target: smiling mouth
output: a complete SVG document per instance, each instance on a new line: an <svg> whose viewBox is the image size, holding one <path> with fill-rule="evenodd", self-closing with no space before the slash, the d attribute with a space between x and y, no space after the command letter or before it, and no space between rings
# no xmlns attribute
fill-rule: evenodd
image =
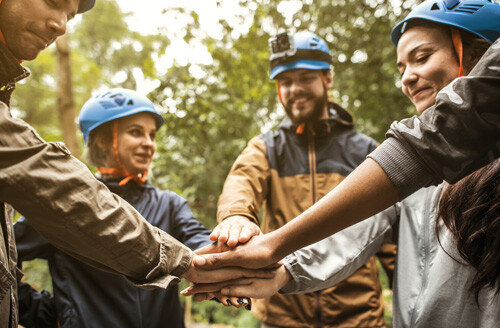
<svg viewBox="0 0 500 328"><path fill-rule="evenodd" d="M47 48L50 44L50 41L47 40L38 34L34 32L31 32L34 37L38 40L38 42L43 49Z"/></svg>
<svg viewBox="0 0 500 328"><path fill-rule="evenodd" d="M414 91L416 92L412 92L411 97L413 99L419 96L421 93L430 89L429 87L426 87L421 89Z"/></svg>

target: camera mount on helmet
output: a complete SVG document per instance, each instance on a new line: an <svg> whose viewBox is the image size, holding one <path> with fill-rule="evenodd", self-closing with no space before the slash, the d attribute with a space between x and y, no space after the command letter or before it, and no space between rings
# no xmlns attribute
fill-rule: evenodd
<svg viewBox="0 0 500 328"><path fill-rule="evenodd" d="M270 51L271 55L269 60L272 61L280 58L284 58L293 56L297 51L293 38L294 37L286 32L284 32L273 37L269 39L269 43Z"/></svg>
<svg viewBox="0 0 500 328"><path fill-rule="evenodd" d="M282 72L293 69L301 69L318 70L329 69L332 63L332 59L329 48L325 41L312 32L306 31L302 31L294 34L282 33L274 37L269 40L270 53L270 77L273 79Z"/></svg>

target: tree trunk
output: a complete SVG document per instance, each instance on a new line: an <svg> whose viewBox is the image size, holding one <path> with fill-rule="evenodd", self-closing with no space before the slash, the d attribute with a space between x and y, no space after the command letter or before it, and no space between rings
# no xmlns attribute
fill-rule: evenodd
<svg viewBox="0 0 500 328"><path fill-rule="evenodd" d="M70 54L68 39L67 35L62 35L56 42L58 85L57 98L58 96L58 108L63 138L66 145L75 157L79 157L81 152L79 139L77 135L76 114L73 97L71 77Z"/></svg>

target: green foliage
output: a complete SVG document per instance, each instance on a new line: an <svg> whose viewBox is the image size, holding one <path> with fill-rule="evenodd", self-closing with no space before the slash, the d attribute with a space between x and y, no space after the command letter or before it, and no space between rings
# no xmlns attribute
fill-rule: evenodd
<svg viewBox="0 0 500 328"><path fill-rule="evenodd" d="M277 126L284 114L277 100L275 84L269 79L267 38L283 30L293 32L307 29L315 32L326 40L332 52L333 61L334 85L331 95L356 116L358 129L381 141L391 122L413 114L414 109L398 89L399 75L396 68L396 53L389 36L391 29L417 1L402 1L362 0L305 1L241 0L236 2L247 10L230 20L220 20L221 38L216 40L208 36L195 12L181 8L170 8L169 12L187 18L182 30L186 43L194 41L202 43L210 54L212 61L209 65L188 63L184 65L176 62L169 68L160 60L166 53L170 41L162 29L153 35L143 35L129 30L125 20L126 16L114 0L99 0L94 9L82 16L70 37L74 93L77 109L89 98L94 90L118 86L135 89L140 85L137 79L137 72L141 72L146 82L156 81L158 87L148 95L163 113L166 123L157 136L157 152L151 176L153 183L162 188L175 191L187 199L197 218L210 229L215 226L217 200L226 176L233 162L252 137ZM44 138L51 141L62 139L55 108L56 104L55 58L53 49L48 49L35 61L27 64L33 73L26 83L19 85L13 100L14 112L34 126ZM193 303L193 318L197 321L211 320L241 327L252 327L258 324L255 318L244 310L227 309L213 302ZM281 12L290 9L293 4L301 8L291 16L284 17Z"/></svg>

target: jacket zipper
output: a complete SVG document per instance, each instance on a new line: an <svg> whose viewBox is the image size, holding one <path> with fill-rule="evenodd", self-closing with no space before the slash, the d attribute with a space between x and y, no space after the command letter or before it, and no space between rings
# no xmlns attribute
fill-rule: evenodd
<svg viewBox="0 0 500 328"><path fill-rule="evenodd" d="M309 139L309 157L310 169L311 181L312 201L313 206L316 201L316 183L315 179L316 171L316 164L315 143L314 132L309 129L309 136L308 141ZM316 304L314 320L314 328L322 328L322 309L320 301L321 297L321 291L316 291Z"/></svg>
<svg viewBox="0 0 500 328"><path fill-rule="evenodd" d="M314 205L316 201L316 186L315 181L316 165L315 161L316 162L314 138L314 132L310 131L309 132L309 160L311 179L312 202L313 206Z"/></svg>
<svg viewBox="0 0 500 328"><path fill-rule="evenodd" d="M423 266L422 281L420 291L415 302L410 322L410 327L416 327L417 312L419 311L418 306L420 303L423 296L424 292L427 288L428 282L428 278L427 278L429 267L430 245L431 224L430 223L432 220L429 219L429 222L427 222L426 218L430 218L430 213L435 212L433 207L434 205L431 200L434 193L428 193L425 197L425 203L422 223L424 232L423 234L424 252L424 261Z"/></svg>

